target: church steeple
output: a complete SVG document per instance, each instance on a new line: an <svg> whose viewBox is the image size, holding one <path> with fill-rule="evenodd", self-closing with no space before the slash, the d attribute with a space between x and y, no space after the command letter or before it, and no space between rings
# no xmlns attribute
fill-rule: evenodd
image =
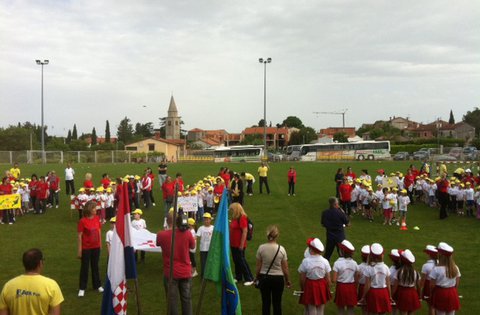
<svg viewBox="0 0 480 315"><path fill-rule="evenodd" d="M168 111L168 117L178 117L178 112L173 95L171 97L169 106Z"/></svg>
<svg viewBox="0 0 480 315"><path fill-rule="evenodd" d="M180 139L180 116L178 115L178 111L173 95L171 97L169 106L168 111L168 115L166 120L165 133L165 138L168 139Z"/></svg>

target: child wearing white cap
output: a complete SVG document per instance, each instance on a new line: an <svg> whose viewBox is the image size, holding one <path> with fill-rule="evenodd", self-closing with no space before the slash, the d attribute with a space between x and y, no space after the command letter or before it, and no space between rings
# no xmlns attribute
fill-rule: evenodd
<svg viewBox="0 0 480 315"><path fill-rule="evenodd" d="M333 275L332 282L336 284L335 302L337 306L339 314L345 313L350 314L354 314L354 307L358 304L356 285L358 278L358 265L352 258L355 248L348 240L344 240L339 244L340 256L334 264L333 269Z"/></svg>
<svg viewBox="0 0 480 315"><path fill-rule="evenodd" d="M392 291L394 296L396 296L396 308L403 314L410 314L421 308L418 292L420 287L420 276L413 266L415 260L413 253L407 249L401 253L401 257L402 265L396 274L394 279Z"/></svg>
<svg viewBox="0 0 480 315"><path fill-rule="evenodd" d="M390 272L388 267L383 263L383 247L378 243L373 243L370 248L369 262L371 265L367 267L364 273L366 280L364 291L362 298L359 302L361 304L366 304L366 308L369 313L378 314L385 313L393 311L391 306L392 302L390 279Z"/></svg>
<svg viewBox="0 0 480 315"><path fill-rule="evenodd" d="M420 285L422 289L422 299L426 301L429 307L428 315L434 315L434 310L431 304L431 294L430 281L428 277L430 273L437 264L438 252L435 246L431 245L427 245L424 251L428 256L429 258L425 264L423 264L421 271L421 278Z"/></svg>
<svg viewBox="0 0 480 315"><path fill-rule="evenodd" d="M457 290L461 275L458 266L454 263L453 255L454 249L446 243L442 242L437 247L439 258L438 265L433 268L428 277L431 283L431 288L434 288L432 294L432 305L435 310L437 315L453 314L460 308L460 304Z"/></svg>
<svg viewBox="0 0 480 315"><path fill-rule="evenodd" d="M368 259L370 252L370 246L368 245L364 245L361 249L361 255L362 263L359 264L357 274L358 281L357 300L361 300L363 296L365 283L366 282L366 278L364 274L365 271L369 265L368 263ZM367 314L366 308L364 304L362 307L362 314Z"/></svg>
<svg viewBox="0 0 480 315"><path fill-rule="evenodd" d="M132 229L133 228L137 230L147 229L146 221L142 218L140 217L143 215L143 211L140 209L135 209L132 213L134 217L134 218L131 222ZM145 251L140 251L140 262L144 262L145 260ZM135 261L139 260L138 259L138 255L136 250L135 252Z"/></svg>
<svg viewBox="0 0 480 315"><path fill-rule="evenodd" d="M323 315L324 311L325 305L331 298L330 288L330 276L331 268L329 262L322 255L324 247L321 241L317 238L312 238L307 240L309 255L304 258L298 269L300 276L300 282L302 293L299 303L305 305L305 314L318 314Z"/></svg>

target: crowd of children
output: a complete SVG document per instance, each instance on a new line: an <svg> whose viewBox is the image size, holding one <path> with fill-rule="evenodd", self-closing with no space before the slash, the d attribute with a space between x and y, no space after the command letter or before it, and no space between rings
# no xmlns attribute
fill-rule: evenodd
<svg viewBox="0 0 480 315"><path fill-rule="evenodd" d="M304 259L298 269L300 274L301 290L300 304L305 305L305 314L312 315L323 314L326 303L331 300L330 286L335 286L335 294L334 301L338 309L338 314L354 314L354 307L361 307L364 314L380 314L398 311L402 314L411 314L421 308L421 299L427 303L429 310L429 314L452 314L461 307L457 290L461 274L453 259L454 248L444 242L440 242L437 247L428 244L424 251L428 258L419 273L415 267L416 258L410 250L393 249L389 256L393 264L389 268L384 261L384 248L378 243L361 247L361 261L359 265L353 258L355 248L351 242L345 240L340 243L340 256L334 263L332 269L328 260L322 257L324 246L318 238L307 240L307 248Z"/></svg>

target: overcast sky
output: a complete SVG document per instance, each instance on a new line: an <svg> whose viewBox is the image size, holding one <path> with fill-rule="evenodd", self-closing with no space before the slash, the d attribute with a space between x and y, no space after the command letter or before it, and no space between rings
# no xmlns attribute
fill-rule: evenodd
<svg viewBox="0 0 480 315"><path fill-rule="evenodd" d="M451 108L458 121L466 111L480 105L480 3L476 1L375 1L371 0L353 1L336 0L328 1L232 1L228 0L156 1L46 1L22 1L0 0L0 127L25 120L40 123L40 91L41 67L35 64L35 59L49 59L51 63L44 68L45 120L51 134L65 135L75 122L80 132L90 132L95 125L98 135L104 135L105 120L109 119L113 134L120 120L126 115L134 122L154 122L158 128L158 118L166 115L172 92L186 128L225 129L231 132L240 132L244 127L256 124L263 116L263 66L257 60L261 57L274 59L267 67L267 121L276 124L289 115L299 116L304 123L317 129L332 126L341 126L341 115L314 115L314 111L332 112L347 109L346 126L355 126L392 116L404 116L422 122L428 122L440 117L447 120Z"/></svg>

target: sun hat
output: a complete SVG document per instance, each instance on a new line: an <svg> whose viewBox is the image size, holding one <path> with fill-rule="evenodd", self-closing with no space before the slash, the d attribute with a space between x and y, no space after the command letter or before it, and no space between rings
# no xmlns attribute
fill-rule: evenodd
<svg viewBox="0 0 480 315"><path fill-rule="evenodd" d="M353 253L355 249L353 245L350 241L346 240L343 240L342 242L338 244L339 248L345 252L349 253Z"/></svg>
<svg viewBox="0 0 480 315"><path fill-rule="evenodd" d="M307 240L307 245L312 249L315 251L319 252L323 252L324 250L324 246L322 242L317 238L311 238Z"/></svg>
<svg viewBox="0 0 480 315"><path fill-rule="evenodd" d="M451 246L444 242L440 242L438 246L437 247L438 253L445 256L450 256L453 254L454 250Z"/></svg>
<svg viewBox="0 0 480 315"><path fill-rule="evenodd" d="M116 223L116 217L112 217L110 220L111 223Z"/></svg>
<svg viewBox="0 0 480 315"><path fill-rule="evenodd" d="M188 221L188 225L195 225L195 220L192 218L188 218L187 223Z"/></svg>
<svg viewBox="0 0 480 315"><path fill-rule="evenodd" d="M436 247L432 245L426 245L425 249L424 250L425 253L431 256L436 256L438 255L438 251Z"/></svg>
<svg viewBox="0 0 480 315"><path fill-rule="evenodd" d="M203 218L210 218L211 220L212 217L210 213L208 212L207 212L203 214Z"/></svg>
<svg viewBox="0 0 480 315"><path fill-rule="evenodd" d="M389 256L392 260L397 261L400 259L400 253L398 249L392 249L389 255Z"/></svg>
<svg viewBox="0 0 480 315"><path fill-rule="evenodd" d="M401 258L402 262L409 264L413 264L415 261L415 257L412 252L408 249L407 249L401 253Z"/></svg>
<svg viewBox="0 0 480 315"><path fill-rule="evenodd" d="M383 254L384 250L381 244L377 243L373 243L370 247L370 251L371 255L379 257L380 256Z"/></svg>
<svg viewBox="0 0 480 315"><path fill-rule="evenodd" d="M131 213L136 214L138 214L142 215L143 213L144 212L140 209L136 209Z"/></svg>
<svg viewBox="0 0 480 315"><path fill-rule="evenodd" d="M369 245L365 245L361 248L361 252L362 256L368 256L370 253L370 247Z"/></svg>

